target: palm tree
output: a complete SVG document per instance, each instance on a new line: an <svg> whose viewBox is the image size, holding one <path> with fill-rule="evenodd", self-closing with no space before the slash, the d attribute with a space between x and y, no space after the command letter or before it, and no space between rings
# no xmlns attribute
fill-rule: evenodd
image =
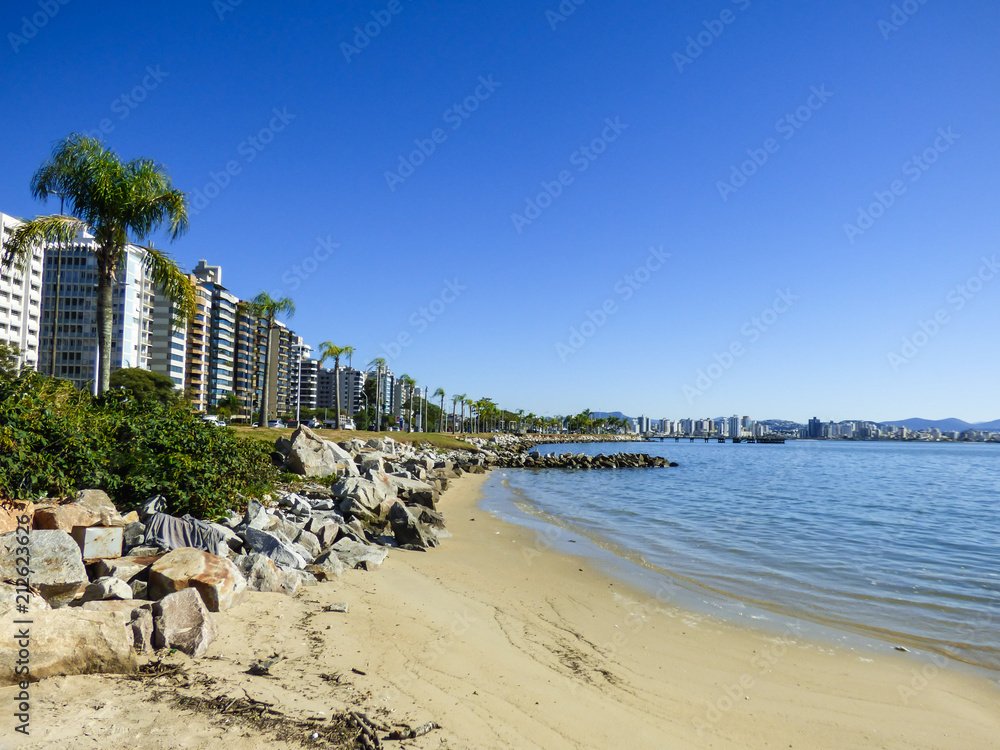
<svg viewBox="0 0 1000 750"><path fill-rule="evenodd" d="M440 397L439 432L444 432L444 400L446 395L445 392L442 388L438 387L433 393L433 397Z"/></svg>
<svg viewBox="0 0 1000 750"><path fill-rule="evenodd" d="M464 415L466 403L467 403L466 394L458 394L454 397L461 406L460 418L459 423L459 432L464 432Z"/></svg>
<svg viewBox="0 0 1000 750"><path fill-rule="evenodd" d="M409 422L407 430L408 432L412 432L412 400L413 388L416 382L408 374L404 374L399 378L399 382L403 385L404 391L409 394L409 403L408 412Z"/></svg>
<svg viewBox="0 0 1000 750"><path fill-rule="evenodd" d="M94 254L97 262L97 308L99 363L98 394L108 391L110 381L112 324L111 296L116 274L122 265L132 240L140 241L164 225L175 240L189 227L186 195L175 189L163 166L144 158L126 162L96 139L80 134L73 134L57 144L51 155L32 176L30 187L33 197L45 202L49 195L58 195L68 206L69 214L40 216L18 227L7 244L0 265L25 268L36 245L43 242L70 242L81 229L89 228L95 236ZM146 250L143 261L155 285L174 301L184 319L193 314L195 306L195 288L168 255L151 247Z"/></svg>
<svg viewBox="0 0 1000 750"><path fill-rule="evenodd" d="M249 301L246 307L252 315L265 321L266 334L264 367L260 409L258 420L258 427L267 427L269 407L268 400L268 381L271 353L271 334L276 327L275 323L278 315L282 315L288 318L294 316L295 308L293 301L287 296L274 300L265 290Z"/></svg>
<svg viewBox="0 0 1000 750"><path fill-rule="evenodd" d="M368 363L367 367L375 366L376 370L376 389L375 393L376 403L376 431L380 431L382 413L383 397L381 393L382 385L382 371L386 366L386 358L377 357Z"/></svg>
<svg viewBox="0 0 1000 750"><path fill-rule="evenodd" d="M335 408L336 412L335 427L337 430L341 430L341 395L339 379L340 357L345 356L351 357L354 351L354 347L348 346L341 347L334 345L331 341L327 341L320 344L320 354L319 365L322 366L323 362L328 358L333 358L335 363L334 392L335 390Z"/></svg>
<svg viewBox="0 0 1000 750"><path fill-rule="evenodd" d="M462 395L456 394L452 396L453 405L452 422L452 429L453 433L460 430L456 428L459 426L457 420L457 412L456 408L458 403L463 401Z"/></svg>

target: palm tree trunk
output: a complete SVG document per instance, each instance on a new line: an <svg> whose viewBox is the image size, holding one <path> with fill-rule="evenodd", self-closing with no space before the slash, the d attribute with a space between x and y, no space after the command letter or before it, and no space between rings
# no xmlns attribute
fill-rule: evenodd
<svg viewBox="0 0 1000 750"><path fill-rule="evenodd" d="M442 393L441 400L441 408L439 416L439 432L444 432L444 415L445 415L443 406L444 402L444 396Z"/></svg>
<svg viewBox="0 0 1000 750"><path fill-rule="evenodd" d="M258 418L258 427L267 427L268 423L269 400L268 397L268 383L271 348L271 320L268 318L265 330L265 352L263 373L261 390L260 411Z"/></svg>
<svg viewBox="0 0 1000 750"><path fill-rule="evenodd" d="M335 381L334 385L335 389L335 406L336 412L335 421L336 429L341 430L341 398L339 378L339 355L335 357Z"/></svg>
<svg viewBox="0 0 1000 750"><path fill-rule="evenodd" d="M110 381L112 326L111 292L112 280L112 269L108 268L105 260L98 259L98 295L97 305L99 361L98 384L97 394L101 395L109 389Z"/></svg>

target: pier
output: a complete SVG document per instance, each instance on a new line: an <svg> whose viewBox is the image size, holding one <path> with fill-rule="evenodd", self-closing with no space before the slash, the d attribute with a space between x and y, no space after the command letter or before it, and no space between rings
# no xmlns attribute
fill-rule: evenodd
<svg viewBox="0 0 1000 750"><path fill-rule="evenodd" d="M664 441L670 439L674 439L676 443L683 439L687 439L692 443L698 440L702 440L707 443L712 442L725 443L728 441L735 444L742 443L775 444L784 444L786 440L785 436L775 435L768 435L756 437L751 436L730 438L717 436L663 435L647 435L646 439L651 441L656 440Z"/></svg>

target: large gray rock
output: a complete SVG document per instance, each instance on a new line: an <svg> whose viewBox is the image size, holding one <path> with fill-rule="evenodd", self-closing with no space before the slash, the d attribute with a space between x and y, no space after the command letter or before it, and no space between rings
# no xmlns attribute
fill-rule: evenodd
<svg viewBox="0 0 1000 750"><path fill-rule="evenodd" d="M52 607L59 608L70 603L89 581L82 558L81 548L67 532L59 530L37 530L28 532L28 548L30 552L30 583L35 586ZM0 580L17 581L20 577L18 559L24 556L17 554L18 542L18 532L12 532L0 537Z"/></svg>
<svg viewBox="0 0 1000 750"><path fill-rule="evenodd" d="M396 493L390 484L359 478L350 478L339 481L333 488L334 495L341 500L349 498L356 500L369 510L377 513L379 506L385 501L396 498ZM343 505L340 509L343 513Z"/></svg>
<svg viewBox="0 0 1000 750"><path fill-rule="evenodd" d="M367 441L366 446L387 455L396 455L397 443L393 440L389 438L372 438Z"/></svg>
<svg viewBox="0 0 1000 750"><path fill-rule="evenodd" d="M249 555L237 557L234 562L239 568L246 579L248 588L255 591L269 593L282 592L285 578L285 572L279 569L271 559L258 553L253 553Z"/></svg>
<svg viewBox="0 0 1000 750"><path fill-rule="evenodd" d="M103 490L82 490L76 493L73 501L66 503L45 503L36 506L33 522L35 529L72 531L74 527L110 526L124 526L124 521L108 495Z"/></svg>
<svg viewBox="0 0 1000 750"><path fill-rule="evenodd" d="M317 540L321 550L330 546L340 537L340 523L329 522L321 525L315 525L310 530Z"/></svg>
<svg viewBox="0 0 1000 750"><path fill-rule="evenodd" d="M110 600L129 600L133 599L132 589L126 581L110 576L99 578L88 585L84 591L82 599L84 602Z"/></svg>
<svg viewBox="0 0 1000 750"><path fill-rule="evenodd" d="M284 468L297 474L309 477L326 477L337 473L338 464L344 467L349 463L353 464L350 454L334 443L324 440L307 427L301 426L293 433Z"/></svg>
<svg viewBox="0 0 1000 750"><path fill-rule="evenodd" d="M385 464L382 455L376 452L365 452L358 456L356 463L361 472L375 471L380 473L385 471Z"/></svg>
<svg viewBox="0 0 1000 750"><path fill-rule="evenodd" d="M437 538L422 524L414 517L402 502L396 501L389 510L388 517L396 543L400 546L407 545L421 549L437 546Z"/></svg>
<svg viewBox="0 0 1000 750"><path fill-rule="evenodd" d="M346 568L355 569L361 569L370 571L378 568L388 555L387 550L371 545L360 543L345 537L336 542L329 550L339 558Z"/></svg>
<svg viewBox="0 0 1000 750"><path fill-rule="evenodd" d="M134 649L140 653L146 653L152 650L152 641L154 630L154 622L151 607L146 608L139 608L133 611L130 626L132 630Z"/></svg>
<svg viewBox="0 0 1000 750"><path fill-rule="evenodd" d="M168 595L153 605L153 619L154 623L153 644L156 649L175 648L195 658L203 656L217 636L217 629L214 621L197 590L188 588Z"/></svg>
<svg viewBox="0 0 1000 750"><path fill-rule="evenodd" d="M26 678L15 673L16 664L22 647L29 652L30 663L29 682L53 676L101 673L131 673L137 670L137 660L133 648L134 641L127 614L113 611L86 611L76 607L32 613L28 646L18 643L18 625L0 628L0 685L12 685Z"/></svg>
<svg viewBox="0 0 1000 750"><path fill-rule="evenodd" d="M306 560L287 543L274 534L249 527L246 531L247 543L251 550L271 559L278 566L294 569L301 569L305 567Z"/></svg>
<svg viewBox="0 0 1000 750"><path fill-rule="evenodd" d="M49 610L50 606L43 598L29 591L19 591L13 583L0 582L0 622L9 622L17 617L18 605L27 607L27 612L21 613L30 617L30 613L42 610Z"/></svg>
<svg viewBox="0 0 1000 750"><path fill-rule="evenodd" d="M358 500L354 498L347 498L341 504L340 509L344 515L359 520L363 523L368 524L375 524L378 520L378 513L370 510Z"/></svg>
<svg viewBox="0 0 1000 750"><path fill-rule="evenodd" d="M145 571L150 565L145 559L128 557L101 560L94 564L93 569L97 579L110 576L128 582Z"/></svg>
<svg viewBox="0 0 1000 750"><path fill-rule="evenodd" d="M433 508L436 502L438 494L434 487L427 483L413 479L408 479L392 476L390 479L396 490L397 496L412 502L428 507Z"/></svg>
<svg viewBox="0 0 1000 750"><path fill-rule="evenodd" d="M239 603L246 588L246 582L238 568L230 560L193 548L182 548L168 553L155 562L149 570L148 592L149 598L156 599L192 587L199 593L210 611L220 611L229 609Z"/></svg>
<svg viewBox="0 0 1000 750"><path fill-rule="evenodd" d="M332 580L342 575L345 569L345 565L333 550L322 554L316 558L313 564L307 566L307 570L313 574L318 580Z"/></svg>
<svg viewBox="0 0 1000 750"><path fill-rule="evenodd" d="M134 521L125 525L123 532L123 554L128 554L131 550L144 544L145 526L141 521Z"/></svg>
<svg viewBox="0 0 1000 750"><path fill-rule="evenodd" d="M317 536L311 532L303 529L296 538L294 542L307 550L311 558L315 559L321 552L322 546Z"/></svg>

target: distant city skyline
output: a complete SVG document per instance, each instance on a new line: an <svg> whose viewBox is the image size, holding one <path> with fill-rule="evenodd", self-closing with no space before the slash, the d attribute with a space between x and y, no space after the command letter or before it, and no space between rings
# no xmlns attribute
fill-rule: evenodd
<svg viewBox="0 0 1000 750"><path fill-rule="evenodd" d="M243 299L264 291L295 299L295 329L313 349L325 340L355 347L359 363L381 356L426 384L534 413L572 413L588 406L666 414L727 414L729 405L804 422L816 414L838 421L865 415L879 423L913 417L989 421L1000 415L1000 350L995 333L1000 291L994 165L1000 162L1000 109L995 68L1000 6L991 2L915 3L904 24L892 21L898 4L857 1L782 7L746 0L705 3L579 3L566 15L557 2L488 4L347 2L293 6L254 3L102 4L57 3L51 12L29 0L6 4L0 23L6 111L0 211L25 218L58 211L58 200L34 201L28 182L57 141L76 131L98 136L124 158L146 157L163 164L192 204L191 230L176 242L153 236L188 271L202 258L226 270L227 287Z"/></svg>

